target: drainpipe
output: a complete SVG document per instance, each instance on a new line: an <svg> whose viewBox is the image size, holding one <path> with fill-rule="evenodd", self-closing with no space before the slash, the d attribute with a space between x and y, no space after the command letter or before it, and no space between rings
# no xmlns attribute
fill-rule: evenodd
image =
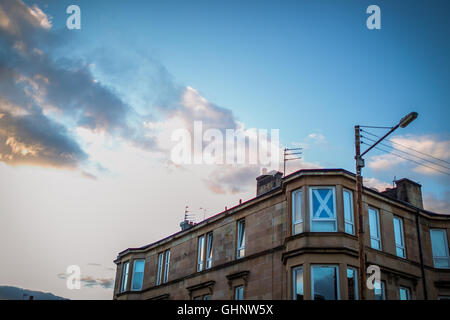
<svg viewBox="0 0 450 320"><path fill-rule="evenodd" d="M418 238L419 249L420 259L421 270L422 276L423 290L424 296L424 300L428 300L427 289L425 273L424 267L423 256L422 245L421 241L420 228L419 221L419 217L420 211L416 212L416 227Z"/></svg>

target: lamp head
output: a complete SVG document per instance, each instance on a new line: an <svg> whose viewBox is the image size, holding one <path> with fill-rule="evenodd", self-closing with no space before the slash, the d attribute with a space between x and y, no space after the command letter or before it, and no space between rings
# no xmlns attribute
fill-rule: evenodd
<svg viewBox="0 0 450 320"><path fill-rule="evenodd" d="M418 113L416 112L412 112L410 113L401 119L399 123L400 127L404 128L406 127L413 121L418 117Z"/></svg>

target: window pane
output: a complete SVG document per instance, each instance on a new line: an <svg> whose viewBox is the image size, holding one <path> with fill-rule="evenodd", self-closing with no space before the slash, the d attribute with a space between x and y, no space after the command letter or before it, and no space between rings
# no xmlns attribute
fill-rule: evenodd
<svg viewBox="0 0 450 320"><path fill-rule="evenodd" d="M317 188L310 188L310 195L311 227L311 231L316 232L336 232L336 223L335 200L335 195L334 188L322 188L315 187Z"/></svg>
<svg viewBox="0 0 450 320"><path fill-rule="evenodd" d="M429 231L431 236L432 248L433 256L436 257L444 257L448 255L447 242L447 241L444 230L433 229Z"/></svg>
<svg viewBox="0 0 450 320"><path fill-rule="evenodd" d="M163 253L160 253L158 256L158 263L157 274L156 285L159 285L161 282L162 275L163 257Z"/></svg>
<svg viewBox="0 0 450 320"><path fill-rule="evenodd" d="M403 223L401 219L402 218L394 217L393 222L394 220L394 231L396 247L396 252L397 256L404 258L405 256L404 236L403 231Z"/></svg>
<svg viewBox="0 0 450 320"><path fill-rule="evenodd" d="M313 266L311 272L312 270L312 298L315 300L335 300L339 299L338 286L338 268L335 266Z"/></svg>
<svg viewBox="0 0 450 320"><path fill-rule="evenodd" d="M207 261L206 268L210 268L212 265L212 255L213 237L213 233L209 233L207 236Z"/></svg>
<svg viewBox="0 0 450 320"><path fill-rule="evenodd" d="M238 238L237 257L239 258L245 255L245 222L244 220L240 220L238 223Z"/></svg>
<svg viewBox="0 0 450 320"><path fill-rule="evenodd" d="M400 287L399 291L400 295L400 300L410 300L410 293L408 288Z"/></svg>
<svg viewBox="0 0 450 320"><path fill-rule="evenodd" d="M235 300L243 300L243 290L244 290L243 286L240 286L235 288Z"/></svg>
<svg viewBox="0 0 450 320"><path fill-rule="evenodd" d="M345 223L345 232L350 234L354 234L354 225L349 223Z"/></svg>
<svg viewBox="0 0 450 320"><path fill-rule="evenodd" d="M303 271L302 267L298 267L293 269L293 299L296 300L303 300Z"/></svg>
<svg viewBox="0 0 450 320"><path fill-rule="evenodd" d="M332 219L335 215L334 204L333 189L322 188L320 189L313 189L312 193L313 195L313 213L314 218L319 218Z"/></svg>
<svg viewBox="0 0 450 320"><path fill-rule="evenodd" d="M371 247L375 249L381 250L381 240L380 236L379 219L379 213L376 209L369 208L369 224L371 243Z"/></svg>
<svg viewBox="0 0 450 320"><path fill-rule="evenodd" d="M344 190L343 193L344 210L345 224L345 232L350 234L354 234L353 220L353 205L352 194L350 191Z"/></svg>
<svg viewBox="0 0 450 320"><path fill-rule="evenodd" d="M166 251L165 257L165 261L164 276L164 283L167 282L168 278L170 263L170 251Z"/></svg>
<svg viewBox="0 0 450 320"><path fill-rule="evenodd" d="M347 271L348 294L348 299L351 300L357 300L358 298L358 293L357 278L357 274L356 269L352 268L348 268Z"/></svg>
<svg viewBox="0 0 450 320"><path fill-rule="evenodd" d="M134 263L133 271L132 286L131 290L141 290L142 288L143 279L145 263L145 260L135 260Z"/></svg>
<svg viewBox="0 0 450 320"><path fill-rule="evenodd" d="M210 300L210 295L206 294L208 295L204 295L203 297L203 300Z"/></svg>
<svg viewBox="0 0 450 320"><path fill-rule="evenodd" d="M382 280L379 284L379 286L375 286L374 290L375 296L375 300L385 300L385 284Z"/></svg>
<svg viewBox="0 0 450 320"><path fill-rule="evenodd" d="M293 213L294 211L293 220L295 222L302 221L301 209L302 199L302 191L300 190L293 192Z"/></svg>
<svg viewBox="0 0 450 320"><path fill-rule="evenodd" d="M380 250L381 248L380 243L379 241L375 239L371 239L371 247L375 249Z"/></svg>
<svg viewBox="0 0 450 320"><path fill-rule="evenodd" d="M128 277L129 262L127 262L123 265L122 272L122 279L121 292L124 292L126 289Z"/></svg>
<svg viewBox="0 0 450 320"><path fill-rule="evenodd" d="M202 271L203 269L203 265L204 259L203 254L204 256L204 236L200 236L198 239L198 260L197 271Z"/></svg>
<svg viewBox="0 0 450 320"><path fill-rule="evenodd" d="M401 221L399 218L394 217L394 225L395 241L396 245L403 246L402 228Z"/></svg>
<svg viewBox="0 0 450 320"><path fill-rule="evenodd" d="M331 232L335 231L335 221L312 221L312 225L311 227L313 232Z"/></svg>

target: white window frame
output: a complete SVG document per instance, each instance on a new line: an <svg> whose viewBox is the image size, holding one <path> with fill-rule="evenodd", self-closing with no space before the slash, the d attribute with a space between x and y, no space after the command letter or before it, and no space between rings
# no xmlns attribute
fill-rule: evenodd
<svg viewBox="0 0 450 320"><path fill-rule="evenodd" d="M197 267L197 271L199 272L203 270L204 260L204 247L205 239L204 235L202 235L198 237L198 252Z"/></svg>
<svg viewBox="0 0 450 320"><path fill-rule="evenodd" d="M142 290L144 275L145 263L145 259L135 259L133 262L133 271L131 283L131 291L140 291ZM141 273L142 275L141 283L140 284L139 288L135 288L133 287L136 274L138 274ZM144 267L143 271L142 272L136 272L136 269L137 263L143 263Z"/></svg>
<svg viewBox="0 0 450 320"><path fill-rule="evenodd" d="M213 249L213 232L210 232L206 234L206 269L210 269L212 267Z"/></svg>
<svg viewBox="0 0 450 320"><path fill-rule="evenodd" d="M166 250L165 253L165 259L164 272L163 283L165 283L169 280L168 279L170 264L170 250Z"/></svg>
<svg viewBox="0 0 450 320"><path fill-rule="evenodd" d="M438 228L434 228L430 229L430 240L432 249L433 263L433 264L435 268L444 269L449 269L450 267L450 260L448 242L446 229ZM434 254L435 248L434 250L435 245L433 245L433 240L432 233L434 232L442 232L444 236L444 246L446 254L446 256L435 256ZM447 261L447 267L437 266L436 259Z"/></svg>
<svg viewBox="0 0 450 320"><path fill-rule="evenodd" d="M343 189L342 197L343 199L344 220L344 229L346 233L353 235L355 235L354 211L353 193L352 191L347 189ZM350 203L347 211L346 208L345 194L349 194L350 198ZM347 232L347 226L351 226L351 232ZM346 212L349 210L351 212Z"/></svg>
<svg viewBox="0 0 450 320"><path fill-rule="evenodd" d="M122 269L121 286L120 291L121 293L126 291L127 289L128 280L129 268L129 261L122 263Z"/></svg>
<svg viewBox="0 0 450 320"><path fill-rule="evenodd" d="M292 192L292 235L298 234L303 232L303 216L302 207L303 197L303 193L302 189L298 189ZM300 211L298 215L295 213L297 213L297 209ZM296 232L296 228L298 225L298 232ZM296 199L299 199L299 203L297 203ZM298 219L296 217L297 215Z"/></svg>
<svg viewBox="0 0 450 320"><path fill-rule="evenodd" d="M379 210L375 208L369 207L368 211L369 223L370 244L371 248L372 248L376 250L382 251L381 231L380 222L380 215ZM373 235L371 231L371 220L370 218L371 210L375 212L376 214L377 232L378 234L377 235ZM380 248L376 248L372 246L372 240L376 241L378 243L379 247Z"/></svg>
<svg viewBox="0 0 450 320"><path fill-rule="evenodd" d="M234 300L244 300L244 286L242 285L238 286L236 286L234 292L235 290L234 295Z"/></svg>
<svg viewBox="0 0 450 320"><path fill-rule="evenodd" d="M293 287L293 300L297 300L297 273L299 270L302 274L302 280L303 286L301 292L302 290L303 296L303 300L304 298L304 277L303 266L297 266L293 268L292 267Z"/></svg>
<svg viewBox="0 0 450 320"><path fill-rule="evenodd" d="M359 300L358 293L358 273L356 268L349 266L347 266L346 275L347 283L348 285L348 270L352 270L354 275L354 279L355 281L353 291L354 289L355 295L355 300ZM348 287L348 291L349 293L349 289Z"/></svg>
<svg viewBox="0 0 450 320"><path fill-rule="evenodd" d="M396 249L396 254L397 256L402 258L406 258L406 250L404 232L403 219L400 217L394 215L393 217L394 231L394 237ZM395 221L398 221L398 224L400 228L399 232L400 236L400 239L397 239L396 232L396 226ZM399 251L400 249L401 253L400 256L398 251L398 249Z"/></svg>
<svg viewBox="0 0 450 320"><path fill-rule="evenodd" d="M339 276L340 278L339 270L339 266L334 264L311 264L310 272L311 274L311 299L314 300L314 268L317 267L324 267L328 268L332 267L335 268L336 276L336 293L337 295L336 300L340 300L340 289Z"/></svg>
<svg viewBox="0 0 450 320"><path fill-rule="evenodd" d="M245 219L242 219L237 222L237 250L236 255L238 259L244 257L245 255ZM242 238L242 242L241 239L241 233L243 233Z"/></svg>
<svg viewBox="0 0 450 320"><path fill-rule="evenodd" d="M337 232L337 225L336 202L336 190L335 186L315 186L309 188L310 204L310 228L311 232ZM315 190L319 190L322 189L332 190L333 204L334 209L333 212L334 217L333 219L329 218L330 219L318 218L314 218L315 213L314 210L313 198L313 194ZM334 230L324 231L315 231L313 227L314 226L314 222L334 222ZM322 207L320 205L319 209Z"/></svg>
<svg viewBox="0 0 450 320"><path fill-rule="evenodd" d="M401 291L404 290L405 290L406 294L406 298L408 298L405 300L411 300L411 292L410 288L402 286L400 286L399 289L399 301L401 297Z"/></svg>
<svg viewBox="0 0 450 320"><path fill-rule="evenodd" d="M162 281L162 275L164 259L164 253L162 252L161 251L158 255L157 273L156 285L160 285Z"/></svg>

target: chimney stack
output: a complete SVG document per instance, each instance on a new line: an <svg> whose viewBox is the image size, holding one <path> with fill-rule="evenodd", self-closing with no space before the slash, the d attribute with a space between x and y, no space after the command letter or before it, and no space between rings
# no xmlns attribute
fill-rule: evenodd
<svg viewBox="0 0 450 320"><path fill-rule="evenodd" d="M257 182L257 196L261 195L270 191L280 186L283 174L281 172L273 170L269 172L264 168L263 167L262 175L261 175L256 178Z"/></svg>
<svg viewBox="0 0 450 320"><path fill-rule="evenodd" d="M420 184L406 178L394 181L396 186L395 188L391 188L387 189L381 193L395 199L407 202L416 207L423 209L423 202L421 188Z"/></svg>

